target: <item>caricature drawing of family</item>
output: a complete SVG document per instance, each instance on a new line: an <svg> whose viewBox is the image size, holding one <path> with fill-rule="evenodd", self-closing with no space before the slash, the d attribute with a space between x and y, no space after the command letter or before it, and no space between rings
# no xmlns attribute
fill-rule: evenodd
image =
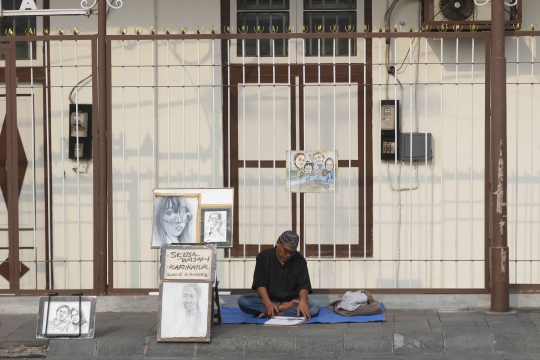
<svg viewBox="0 0 540 360"><path fill-rule="evenodd" d="M78 334L80 329L81 334L87 334L89 330L89 324L82 310L79 312L79 307L71 307L66 304L62 304L57 308L55 316L48 322L47 331L49 333L57 333ZM52 314L49 314L49 319L50 317Z"/></svg>
<svg viewBox="0 0 540 360"><path fill-rule="evenodd" d="M296 152L291 152L291 157L288 183L292 192L335 192L335 178L337 152L331 151L298 151Z"/></svg>

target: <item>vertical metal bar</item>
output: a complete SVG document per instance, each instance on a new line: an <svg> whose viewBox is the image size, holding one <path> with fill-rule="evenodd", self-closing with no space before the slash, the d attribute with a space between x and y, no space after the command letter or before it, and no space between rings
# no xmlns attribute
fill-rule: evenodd
<svg viewBox="0 0 540 360"><path fill-rule="evenodd" d="M379 222L378 227L379 237L378 242L379 254L378 258L379 262L379 273L378 280L380 281L382 278L382 209L382 161L380 160L382 155L382 144L380 143L381 139L379 135L379 147L378 145L379 153L378 161L379 167L378 178L379 200ZM379 116L379 132L382 127L382 112L380 104L380 100L383 98L382 93L382 86L383 82L382 73L383 68L382 59L383 59L382 48L383 38L379 38L379 97L378 95L379 101L377 105ZM352 165L349 161L349 168L352 169ZM349 71L349 82L351 82L350 76L350 68ZM351 182L349 179L349 188L351 188ZM349 249L349 258L351 254L350 246ZM349 214L350 212L350 201L349 203ZM350 223L350 214L349 216L349 225Z"/></svg>
<svg viewBox="0 0 540 360"><path fill-rule="evenodd" d="M424 63L425 67L424 72L425 80L425 112L424 116L425 130L425 179L424 183L425 187L425 200L424 204L425 212L425 261L426 259L425 268L425 287L430 288L429 280L429 274L432 269L431 262L427 261L433 259L431 257L433 244L432 243L428 246L428 185L428 176L429 172L428 161L427 136L429 128L428 117L428 46L428 38L425 38L424 42L425 52L425 58ZM431 207L431 217L433 221L433 207ZM433 228L431 228L431 232L433 233ZM431 251L427 251L429 247Z"/></svg>
<svg viewBox="0 0 540 360"><path fill-rule="evenodd" d="M287 73L288 95L288 149L289 149L287 161L290 161L290 156L292 149L291 141L292 135L292 108L292 94L291 71L291 63L290 58L291 46L291 39L287 39L288 44L287 51L288 55L287 62ZM291 193L288 197L288 208L289 212L288 217L288 228L292 230L292 196L296 196ZM305 253L305 236L304 238L304 255ZM289 182L289 190L290 188L290 176L288 176ZM303 44L305 42L302 40ZM296 108L295 111L296 114Z"/></svg>
<svg viewBox="0 0 540 360"><path fill-rule="evenodd" d="M113 174L108 174L108 144L106 134L108 122L107 118L109 102L108 104L107 73L106 67L107 61L107 53L106 30L107 26L106 19L106 0L98 0L98 8L104 11L99 11L98 18L98 58L99 74L98 83L100 84L99 99L99 119L98 128L100 129L99 136L99 144L101 145L99 151L99 165L100 169L99 184L98 216L99 220L99 232L97 237L99 244L98 273L98 292L104 295L107 291L107 253L108 247L107 228L113 227L110 223L107 227L107 180L108 176ZM108 240L112 241L112 237Z"/></svg>
<svg viewBox="0 0 540 360"><path fill-rule="evenodd" d="M531 194L529 197L530 228L529 235L529 247L530 280L530 284L534 283L533 282L533 223L532 219L533 215L533 201L534 187L533 189L534 181L534 154L533 147L535 143L534 120L535 119L534 112L534 66L535 44L535 37L531 36L530 42L531 54L531 129L530 133L531 149L531 161L530 165L531 173L530 180ZM519 79L516 80L519 82Z"/></svg>
<svg viewBox="0 0 540 360"><path fill-rule="evenodd" d="M276 132L276 86L275 51L275 39L272 39L272 75L273 91L272 95L273 101L273 152L272 156L273 160L273 180L274 200L273 204L274 226L274 237L278 236L277 235L277 228L276 230L277 222L277 195L276 178L277 174L276 163L276 143L277 139ZM290 113L290 106L289 108L288 108Z"/></svg>
<svg viewBox="0 0 540 360"><path fill-rule="evenodd" d="M182 152L183 162L183 187L186 187L186 133L185 129L186 127L185 106L185 86L186 88L185 81L185 41L186 40L182 39L182 144L183 148ZM230 93L229 96L230 99Z"/></svg>
<svg viewBox="0 0 540 360"><path fill-rule="evenodd" d="M368 184L367 171L367 163L366 159L367 149L367 128L366 130L367 122L367 92L368 90L366 85L367 81L366 79L367 75L367 39L363 38L363 49L364 53L363 66L364 71L363 74L363 105L363 152L364 156L363 163L363 175L364 179L363 184L363 223L364 221L363 227L364 231L363 236L364 279L363 287L367 287L367 225L367 188L366 184Z"/></svg>
<svg viewBox="0 0 540 360"><path fill-rule="evenodd" d="M258 252L261 252L262 231L261 225L262 221L261 210L262 212L261 181L261 120L261 75L260 52L260 39L257 39L257 73L258 79L257 79L258 113L257 136L258 142L257 146L258 166L258 210L259 222L258 227L259 237Z"/></svg>
<svg viewBox="0 0 540 360"><path fill-rule="evenodd" d="M153 172L152 181L152 187L154 190L157 186L157 169L156 146L157 131L156 120L156 91L157 93L156 77L157 67L155 63L156 51L156 41L152 39L152 60L151 64L152 70L152 174ZM159 250L153 250L153 259L155 262L155 274L154 278L155 282L153 286L157 289L159 282L159 268L160 264L159 259Z"/></svg>
<svg viewBox="0 0 540 360"><path fill-rule="evenodd" d="M125 135L125 43L123 39L121 43L122 52L121 56L122 62L122 73L121 71L122 79L122 193L122 197L123 205L122 203L123 226L122 225L123 231L124 265L124 285L127 289L127 274L128 270L127 268L128 264L127 251L127 240L126 236L127 232L126 227L126 205L125 172L126 174L125 167L126 160L125 151L126 144L125 140L126 136Z"/></svg>
<svg viewBox="0 0 540 360"><path fill-rule="evenodd" d="M400 184L398 181L398 165L400 170L401 168L398 163L398 159L397 155L398 151L396 140L396 146L394 160L394 164L396 169L394 179L395 186L396 188L394 197L396 206L395 209L396 214L394 231L395 230L397 237L394 238L395 246L395 261L394 265L395 269L395 288L398 288L398 284L400 261L400 253L401 209L401 196L399 190ZM395 139L397 140L399 135L398 130L398 111L396 105L396 109L394 117L394 131ZM393 63L394 69L397 69L397 37L394 40L394 61ZM397 71L394 74L394 98L397 104Z"/></svg>
<svg viewBox="0 0 540 360"><path fill-rule="evenodd" d="M140 43L140 40L137 40L137 232L137 238L139 246L139 287L141 286L142 276L142 254L141 247L142 243L140 240L141 226L140 228L141 218L140 202L141 187L141 183L140 178L141 174L140 157L140 126L141 128L140 115L141 110L140 107L141 75Z"/></svg>
<svg viewBox="0 0 540 360"><path fill-rule="evenodd" d="M454 178L455 196L454 203L455 201L454 218L455 216L454 231L455 231L454 238L455 246L454 250L455 270L455 287L458 288L459 286L458 265L460 264L457 262L458 256L458 225L459 221L458 214L458 177L457 173L458 163L458 112L459 105L458 98L459 93L458 90L458 82L459 60L459 38L456 38L456 58L455 81L455 125L454 123L455 131L455 150L454 154L455 166Z"/></svg>
<svg viewBox="0 0 540 360"><path fill-rule="evenodd" d="M336 75L336 39L333 39L333 94L333 150L337 149L336 148L336 133L337 129L336 124L336 82L337 84ZM334 187L333 202L333 254L334 262L333 260L334 270L334 284L337 284L336 263L336 196L335 189ZM328 186L330 185L328 182ZM335 154L334 157L335 160Z"/></svg>
<svg viewBox="0 0 540 360"><path fill-rule="evenodd" d="M243 218L244 232L245 240L243 246L243 284L246 288L247 263L246 265L246 243L248 238L247 233L246 205L247 201L246 190L246 179L247 175L246 158L247 155L246 150L246 111L245 107L246 101L246 94L245 53L245 39L242 39L242 84L243 88L242 97L242 112L243 134L243 167L244 171L243 184L244 209L243 214Z"/></svg>
<svg viewBox="0 0 540 360"><path fill-rule="evenodd" d="M212 128L211 126L212 132L212 170L213 168L212 175L212 186L216 188L216 171L213 170L217 168L216 163L217 165L216 142L215 136L216 128L216 119L215 112L216 114L215 93L215 83L216 85L215 78L215 40L213 39L211 40L212 54Z"/></svg>
<svg viewBox="0 0 540 360"><path fill-rule="evenodd" d="M46 142L47 151L46 154L48 167L46 169L48 175L47 177L49 182L52 182L51 150L51 141L50 143L51 136L50 132L49 101L50 88L49 77L49 73L50 69L48 60L49 58L49 42L45 41L43 42L44 48L44 62L46 71L45 72L45 112L46 122L45 120ZM52 215L51 206L47 206L47 210L49 223L47 224L48 234L47 240L48 242L48 258L50 262L47 264L50 288L55 288L53 281L52 270L53 265L52 240ZM51 190L51 186L47 185L46 190L47 194L47 198L52 204Z"/></svg>
<svg viewBox="0 0 540 360"><path fill-rule="evenodd" d="M321 39L318 39L318 54L317 58L318 82L318 101L317 124L317 151L321 150L321 85ZM318 256L319 284L319 288L323 287L322 286L321 259L321 249L320 226L320 196L317 192L316 196L317 202L317 226L318 252ZM304 113L304 122L305 120L305 111ZM305 140L303 144L306 144ZM304 95L305 97L305 90ZM305 207L305 201L304 204Z"/></svg>
<svg viewBox="0 0 540 360"><path fill-rule="evenodd" d="M349 194L352 190L351 184L352 172L352 150L351 145L352 141L351 138L352 134L351 123L351 95L352 77L351 54L351 41L348 41L348 159L349 157L348 166L349 164L348 188ZM352 288L353 286L352 280L353 276L352 265L352 233L351 218L352 196L348 196L348 232L349 236L348 247L348 255L349 263L348 261L349 271L349 287ZM339 161L337 158L337 165Z"/></svg>
<svg viewBox="0 0 540 360"><path fill-rule="evenodd" d="M8 189L7 193L8 225L8 238L10 251L13 250L9 255L9 287L11 291L20 291L20 284L19 237L19 227L18 176L17 165L11 165L12 168L7 175L7 185ZM16 70L16 50L14 41L10 40L5 62L6 109L6 131L7 137L6 148L6 162L10 164L18 164L18 147L16 142L18 137L17 120L17 102L16 89L17 85Z"/></svg>
<svg viewBox="0 0 540 360"><path fill-rule="evenodd" d="M445 256L444 247L445 243L444 218L444 165L443 157L444 159L443 144L444 136L441 135L444 134L443 125L443 104L444 106L443 97L444 81L443 75L444 53L444 38L441 38L441 46L440 57L441 61L440 72L440 108L441 106L440 115L440 125L441 143L440 147L441 159L440 169L441 175L441 190L440 194L441 210L440 226L441 236L441 283L440 287L443 288L444 286L444 276Z"/></svg>
<svg viewBox="0 0 540 360"><path fill-rule="evenodd" d="M227 110L228 108L227 121L227 144L228 150L227 154L228 158L227 160L228 172L227 186L231 188L231 124L231 86L230 63L231 65L230 56L230 50L231 42L229 38L227 41L227 74L228 94L227 99L228 103ZM231 280L232 267L231 256L231 250L229 247L228 251L229 265L229 276L228 281L229 287L232 287Z"/></svg>
<svg viewBox="0 0 540 360"><path fill-rule="evenodd" d="M200 75L200 67L201 69L200 60L200 39L197 39L197 142L197 155L198 173L197 171L198 186L200 189L201 185L200 179L201 165L200 161L201 143L201 136L200 125L201 121L200 112L200 92L201 88Z"/></svg>
<svg viewBox="0 0 540 360"><path fill-rule="evenodd" d="M303 39L303 54L302 69L303 75L302 79L303 85L303 92L302 110L303 116L299 116L301 117L305 124L306 104L306 91L307 85L306 87L307 82L306 75L306 56L305 45L306 39ZM306 221L304 221L304 228L302 229L304 236L304 254L306 254L307 242L307 236L305 236L306 232ZM305 216L305 201L301 202L301 206L304 206L302 214ZM305 133L298 136L304 136L304 140L303 143L305 147L306 141L306 137ZM297 144L297 150L303 150L299 148ZM319 275L319 282L320 280L320 273ZM298 219L293 219L296 221ZM320 105L320 100L319 103Z"/></svg>
<svg viewBox="0 0 540 360"><path fill-rule="evenodd" d="M473 198L473 183L474 161L474 156L471 156L470 175L470 243L470 248L471 268L470 270L472 286L474 289L474 282L475 278L474 273L474 261L475 257L474 250L474 233L473 229L474 225L474 221ZM474 81L475 49L475 38L472 38L472 44L471 71L471 118L470 135L471 133L470 142L471 154L473 154L474 148L474 105L475 101L474 94Z"/></svg>
<svg viewBox="0 0 540 360"><path fill-rule="evenodd" d="M80 175L79 171L80 167L80 162L79 153L76 153L76 162L77 194L77 224L79 247L79 288L82 288L82 265L81 261L82 257L81 244L81 213L80 209L81 205L80 198ZM77 119L79 115L78 85L78 58L77 47L78 43L76 39L74 42L75 70L75 110ZM79 144L79 126L76 126L76 147L78 150Z"/></svg>
<svg viewBox="0 0 540 360"><path fill-rule="evenodd" d="M170 161L171 153L171 126L170 117L171 113L170 106L170 43L168 38L166 41L166 49L167 55L166 53L167 69L167 187L171 188L170 181L171 165Z"/></svg>
<svg viewBox="0 0 540 360"><path fill-rule="evenodd" d="M63 123L65 118L64 111L64 90L63 71L64 73L63 64L63 42L61 39L59 49L60 52L59 57L60 73L61 95L61 123L60 125L62 129L61 146L62 175L62 215L63 229L64 257L64 288L67 289L68 287L68 274L67 267L68 249L67 239L66 232L67 234L66 213L66 205L65 182L65 158L64 160L65 148L64 150L66 136L65 135L65 127Z"/></svg>
<svg viewBox="0 0 540 360"><path fill-rule="evenodd" d="M515 282L518 283L518 266L519 260L518 249L520 249L520 243L518 243L518 236L519 228L518 223L519 201L518 197L519 195L518 191L519 179L519 130L520 110L519 101L520 82L519 78L520 74L519 69L519 61L520 63L519 51L520 37L516 37L516 104L515 135L515 172L515 191L514 214L514 238L515 266Z"/></svg>
<svg viewBox="0 0 540 360"><path fill-rule="evenodd" d="M409 202L410 200L409 209L409 253L409 287L412 288L412 274L413 262L412 263L413 256L412 254L413 250L412 212L413 214L412 179L413 166L412 159L412 142L413 124L415 121L415 115L413 105L413 90L416 86L416 84L413 85L412 68L413 49L412 46L412 38L409 38L409 70L410 92L409 96L410 120L410 150L409 154L411 154L409 162Z"/></svg>
<svg viewBox="0 0 540 360"><path fill-rule="evenodd" d="M37 218L36 205L36 171L35 140L35 130L36 126L35 122L34 105L34 89L33 54L33 47L30 42L30 78L31 100L31 116L32 152L32 203L34 204L32 213L33 229L33 249L34 265L35 287L36 291L38 282L37 277L38 273L37 258L36 230ZM1 3L0 6L1 9Z"/></svg>

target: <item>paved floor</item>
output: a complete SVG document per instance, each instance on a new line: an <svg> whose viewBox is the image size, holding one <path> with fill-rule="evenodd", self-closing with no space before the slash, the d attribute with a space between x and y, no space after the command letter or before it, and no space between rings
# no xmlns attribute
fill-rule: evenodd
<svg viewBox="0 0 540 360"><path fill-rule="evenodd" d="M434 311L387 311L387 323L339 324L311 324L293 328L263 327L259 325L216 325L210 344L156 343L157 313L97 313L95 338L90 340L36 340L36 315L0 315L0 358L95 359L269 359L292 358L327 359L339 358L362 359L540 359L540 308L503 314L475 311L438 312Z"/></svg>

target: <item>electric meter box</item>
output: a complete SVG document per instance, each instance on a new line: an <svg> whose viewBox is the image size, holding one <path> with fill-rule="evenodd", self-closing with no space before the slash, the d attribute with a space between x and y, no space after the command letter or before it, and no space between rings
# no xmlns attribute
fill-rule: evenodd
<svg viewBox="0 0 540 360"><path fill-rule="evenodd" d="M432 152L432 133L401 133L400 150L399 154L402 161L409 161L412 159L413 161L432 160L433 153ZM411 139L412 141L412 155L411 152Z"/></svg>

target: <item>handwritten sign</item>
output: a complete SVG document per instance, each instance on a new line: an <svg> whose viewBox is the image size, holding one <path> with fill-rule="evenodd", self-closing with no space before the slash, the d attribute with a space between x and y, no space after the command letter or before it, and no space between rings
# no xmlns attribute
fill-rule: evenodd
<svg viewBox="0 0 540 360"><path fill-rule="evenodd" d="M162 267L161 276L163 280L208 280L213 281L213 271L215 268L215 248L209 247L203 245L197 246L175 246L171 245L162 247Z"/></svg>

